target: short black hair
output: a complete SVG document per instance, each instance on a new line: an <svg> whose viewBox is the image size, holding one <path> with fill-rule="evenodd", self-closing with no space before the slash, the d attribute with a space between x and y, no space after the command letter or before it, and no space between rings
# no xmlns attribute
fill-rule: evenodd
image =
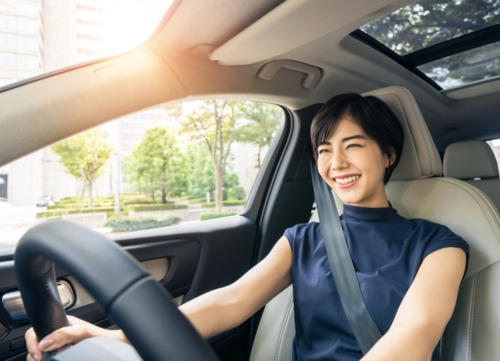
<svg viewBox="0 0 500 361"><path fill-rule="evenodd" d="M383 154L387 155L391 159L394 151L394 157L393 161L385 171L384 180L384 184L387 184L394 170L398 164L403 150L404 136L404 132L401 123L395 114L383 101L376 97L372 96L364 96L354 93L346 93L335 96L325 103L316 114L312 122L310 135L315 159L317 161L317 153L319 145L329 138L332 128L341 120L345 118L349 118L361 127L364 132L372 139L376 141Z"/></svg>

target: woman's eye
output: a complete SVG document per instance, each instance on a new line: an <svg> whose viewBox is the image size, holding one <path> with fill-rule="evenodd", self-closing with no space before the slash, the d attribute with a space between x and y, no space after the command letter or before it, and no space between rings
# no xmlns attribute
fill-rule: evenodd
<svg viewBox="0 0 500 361"><path fill-rule="evenodd" d="M354 147L359 147L359 144L351 143L353 144L349 144L346 148L347 149Z"/></svg>
<svg viewBox="0 0 500 361"><path fill-rule="evenodd" d="M318 152L318 154L322 154L327 152L329 150L325 149L319 149Z"/></svg>

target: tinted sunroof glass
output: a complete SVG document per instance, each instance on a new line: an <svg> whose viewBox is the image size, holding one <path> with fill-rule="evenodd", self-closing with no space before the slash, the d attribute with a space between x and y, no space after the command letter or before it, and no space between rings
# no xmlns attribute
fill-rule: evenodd
<svg viewBox="0 0 500 361"><path fill-rule="evenodd" d="M460 86L477 81L493 78L500 76L500 43L497 42L454 55L428 63L417 68L438 84L444 89L454 88Z"/></svg>
<svg viewBox="0 0 500 361"><path fill-rule="evenodd" d="M377 40L395 52L399 55L405 55L429 46L433 45L500 23L500 0L448 0L444 1L424 0L400 9L384 17L367 24L359 29Z"/></svg>

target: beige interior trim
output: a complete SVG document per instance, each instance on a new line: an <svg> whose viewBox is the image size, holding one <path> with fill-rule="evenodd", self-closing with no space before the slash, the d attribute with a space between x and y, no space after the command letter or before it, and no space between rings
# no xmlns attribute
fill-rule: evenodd
<svg viewBox="0 0 500 361"><path fill-rule="evenodd" d="M242 65L251 64L278 56L306 44L346 26L355 24L357 19L367 18L367 20L381 16L396 9L410 1L398 1L374 0L369 2L357 0L343 2L328 0L287 0L214 51L210 56L210 60L217 61L222 65Z"/></svg>

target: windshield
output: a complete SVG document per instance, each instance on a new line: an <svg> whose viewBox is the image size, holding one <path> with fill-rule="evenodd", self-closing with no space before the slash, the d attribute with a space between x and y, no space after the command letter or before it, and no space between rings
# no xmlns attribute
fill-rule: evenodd
<svg viewBox="0 0 500 361"><path fill-rule="evenodd" d="M171 4L172 0L67 0L63 1L51 0L0 0L0 86L77 64L129 51L144 42L157 26Z"/></svg>

